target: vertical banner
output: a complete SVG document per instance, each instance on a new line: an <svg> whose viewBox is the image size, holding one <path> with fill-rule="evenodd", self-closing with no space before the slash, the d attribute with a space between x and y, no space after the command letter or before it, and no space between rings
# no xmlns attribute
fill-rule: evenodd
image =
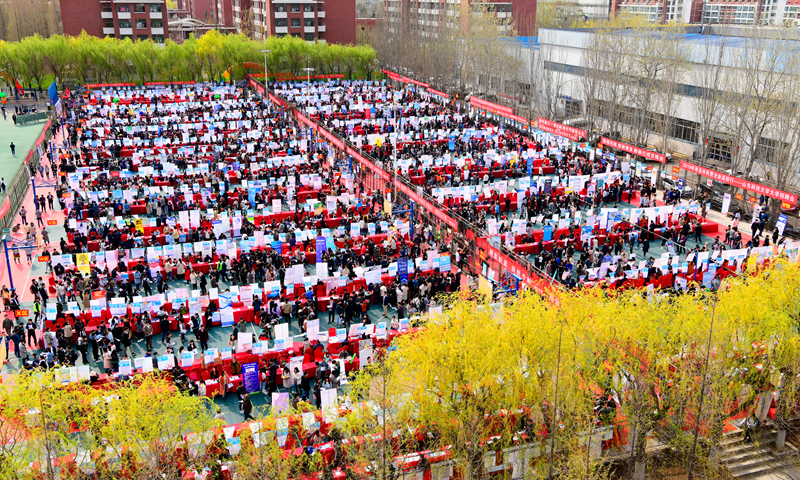
<svg viewBox="0 0 800 480"><path fill-rule="evenodd" d="M252 393L259 392L260 388L260 385L258 377L258 364L255 362L251 363L247 363L242 365L242 370L243 382L247 393Z"/></svg>
<svg viewBox="0 0 800 480"><path fill-rule="evenodd" d="M730 208L731 200L731 194L725 192L721 208L721 213L723 214L727 214Z"/></svg>
<svg viewBox="0 0 800 480"><path fill-rule="evenodd" d="M325 236L318 236L316 239L316 263L322 262L322 255L326 250L326 246L327 244Z"/></svg>
<svg viewBox="0 0 800 480"><path fill-rule="evenodd" d="M398 258L397 267L398 271L397 273L399 278L402 283L408 283L408 258L404 256Z"/></svg>

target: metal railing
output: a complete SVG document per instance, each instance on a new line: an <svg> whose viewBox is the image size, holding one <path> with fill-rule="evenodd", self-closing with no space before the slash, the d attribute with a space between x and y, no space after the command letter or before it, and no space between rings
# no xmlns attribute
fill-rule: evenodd
<svg viewBox="0 0 800 480"><path fill-rule="evenodd" d="M464 238L469 239L473 256L477 256L477 249L476 240L480 237L488 237L488 232L482 229L462 216L454 210L440 203L431 195L425 192L423 188L419 188L406 179L393 174L381 168L385 172L390 174L390 179L388 183L395 181L416 192L420 197L436 206L458 223L457 232ZM504 243L495 247L508 258L526 269L528 274L532 277L538 277L548 282L550 286L559 289L563 289L563 284L536 267L526 258L509 249ZM377 166L382 165L380 161L367 152L331 130L325 125L311 117L307 117L309 121L315 124L317 129L325 130L331 136L342 142L345 147L351 148L363 157ZM281 98L286 104L286 113L288 114L294 111L301 110L296 104L285 99ZM257 83L263 86L260 82L253 80Z"/></svg>

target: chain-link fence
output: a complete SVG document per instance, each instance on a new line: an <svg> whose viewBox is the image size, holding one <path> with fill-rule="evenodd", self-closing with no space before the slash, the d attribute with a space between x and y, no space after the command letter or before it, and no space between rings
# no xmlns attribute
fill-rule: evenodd
<svg viewBox="0 0 800 480"><path fill-rule="evenodd" d="M42 147L41 151L41 155L47 155L47 143L53 135L50 128L51 121L47 121L44 126L42 134L34 141L30 147L30 153L27 157L27 162L22 163L11 181L8 185L6 191L10 205L9 211L0 219L0 229L4 230L10 228L15 218L16 213L22 205L27 194L28 190L31 186L31 175L35 175L41 160L39 147Z"/></svg>

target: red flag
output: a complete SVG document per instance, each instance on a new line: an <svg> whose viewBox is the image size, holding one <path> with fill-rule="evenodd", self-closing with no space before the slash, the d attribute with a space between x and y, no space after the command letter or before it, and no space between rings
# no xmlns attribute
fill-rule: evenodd
<svg viewBox="0 0 800 480"><path fill-rule="evenodd" d="M24 93L25 93L21 84L15 78L15 86L18 91L19 94L24 95Z"/></svg>

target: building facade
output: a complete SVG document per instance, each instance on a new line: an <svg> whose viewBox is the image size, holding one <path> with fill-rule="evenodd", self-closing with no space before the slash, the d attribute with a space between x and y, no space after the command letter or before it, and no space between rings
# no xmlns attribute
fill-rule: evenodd
<svg viewBox="0 0 800 480"><path fill-rule="evenodd" d="M78 36L84 30L90 35L98 37L112 37L120 39L128 38L132 40L152 39L155 43L164 43L165 39L169 37L167 8L165 0L60 0L63 30L65 35Z"/></svg>
<svg viewBox="0 0 800 480"><path fill-rule="evenodd" d="M647 17L650 21L664 23L673 21L693 24L716 25L753 25L800 26L800 1L794 0L631 0L612 0L612 12L623 12Z"/></svg>
<svg viewBox="0 0 800 480"><path fill-rule="evenodd" d="M356 13L355 0L233 0L234 23L241 32L245 21L253 21L256 39L268 36L285 36L289 35L309 41L320 41L339 44L356 44Z"/></svg>
<svg viewBox="0 0 800 480"><path fill-rule="evenodd" d="M536 8L537 0L509 0L503 1L485 0L384 0L384 17L389 34L399 34L404 31L422 36L435 38L447 28L458 28L463 23L462 19L472 11L479 9L495 14L501 21L501 28L505 28L511 33L513 25L518 36L533 36L535 29Z"/></svg>

